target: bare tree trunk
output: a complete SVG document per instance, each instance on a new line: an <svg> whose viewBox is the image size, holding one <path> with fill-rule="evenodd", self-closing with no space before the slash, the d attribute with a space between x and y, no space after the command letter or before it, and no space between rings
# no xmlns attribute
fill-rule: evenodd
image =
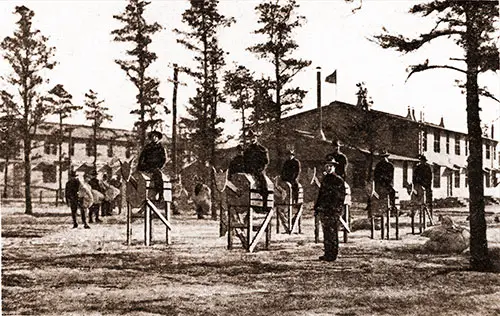
<svg viewBox="0 0 500 316"><path fill-rule="evenodd" d="M8 197L8 170L9 160L10 160L8 155L5 160L4 177L4 190L2 194L2 196L4 199Z"/></svg>
<svg viewBox="0 0 500 316"><path fill-rule="evenodd" d="M479 44L475 29L480 22L476 20L476 13L473 7L469 7L466 11L466 50L467 76L466 89L467 93L466 97L467 105L467 123L469 139L469 146L470 154L468 158L468 165L467 169L469 182L470 242L470 262L472 270L479 271L487 270L492 266L489 258L486 231L485 211L483 177L482 150L482 134L480 124L478 86L478 78Z"/></svg>
<svg viewBox="0 0 500 316"><path fill-rule="evenodd" d="M59 118L59 126L58 147L59 154L58 158L59 162L58 175L58 190L56 196L56 207L58 206L59 198L61 197L62 193L62 127L62 116L60 113Z"/></svg>
<svg viewBox="0 0 500 316"><path fill-rule="evenodd" d="M31 190L31 144L30 140L29 131L25 129L24 142L24 171L25 193L25 214L32 215L33 213L32 209Z"/></svg>

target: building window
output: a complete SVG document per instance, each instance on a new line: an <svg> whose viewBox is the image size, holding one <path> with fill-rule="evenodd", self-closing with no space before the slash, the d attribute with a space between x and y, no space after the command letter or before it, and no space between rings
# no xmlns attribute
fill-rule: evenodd
<svg viewBox="0 0 500 316"><path fill-rule="evenodd" d="M440 183L441 177L440 173L441 167L438 165L434 165L433 168L433 180L434 188L440 188Z"/></svg>
<svg viewBox="0 0 500 316"><path fill-rule="evenodd" d="M113 145L111 142L109 145L108 143L108 148L107 153L108 157L113 157Z"/></svg>
<svg viewBox="0 0 500 316"><path fill-rule="evenodd" d="M363 188L365 184L364 179L365 179L366 167L364 162L357 161L353 161L353 168L351 169L353 172L353 188Z"/></svg>
<svg viewBox="0 0 500 316"><path fill-rule="evenodd" d="M126 148L125 154L126 158L130 158L131 156L131 148L132 147L128 146Z"/></svg>
<svg viewBox="0 0 500 316"><path fill-rule="evenodd" d="M468 141L466 138L465 143L465 156L468 156Z"/></svg>
<svg viewBox="0 0 500 316"><path fill-rule="evenodd" d="M449 154L450 152L450 134L448 133L446 133L446 154Z"/></svg>
<svg viewBox="0 0 500 316"><path fill-rule="evenodd" d="M460 136L456 135L455 142L455 153L456 155L460 155Z"/></svg>
<svg viewBox="0 0 500 316"><path fill-rule="evenodd" d="M435 152L439 153L440 151L440 135L439 131L435 131L434 134L434 152Z"/></svg>
<svg viewBox="0 0 500 316"><path fill-rule="evenodd" d="M460 170L456 170L455 172L454 170L454 176L455 188L460 188Z"/></svg>
<svg viewBox="0 0 500 316"><path fill-rule="evenodd" d="M53 155L57 155L57 149L58 145L54 143L52 143L51 147L52 151L51 149Z"/></svg>
<svg viewBox="0 0 500 316"><path fill-rule="evenodd" d="M490 174L489 172L485 172L484 175L485 179L485 183L486 187L487 188L491 187L491 183L490 178L491 180Z"/></svg>
<svg viewBox="0 0 500 316"><path fill-rule="evenodd" d="M423 149L424 152L427 151L427 130L424 130L423 133L422 141Z"/></svg>
<svg viewBox="0 0 500 316"><path fill-rule="evenodd" d="M465 169L466 173L465 171L465 179L464 183L465 187L468 187L468 169Z"/></svg>
<svg viewBox="0 0 500 316"><path fill-rule="evenodd" d="M408 163L409 162L405 161L403 163L403 188L408 182Z"/></svg>
<svg viewBox="0 0 500 316"><path fill-rule="evenodd" d="M43 183L56 183L56 166L54 165L46 165L42 172Z"/></svg>
<svg viewBox="0 0 500 316"><path fill-rule="evenodd" d="M50 154L51 149L51 145L49 141L47 140L45 140L44 145L44 154Z"/></svg>
<svg viewBox="0 0 500 316"><path fill-rule="evenodd" d="M86 145L86 155L90 157L92 157L94 155L93 146L92 142L87 142Z"/></svg>
<svg viewBox="0 0 500 316"><path fill-rule="evenodd" d="M492 152L493 160L496 160L496 145L494 146L492 146Z"/></svg>
<svg viewBox="0 0 500 316"><path fill-rule="evenodd" d="M74 140L70 140L69 145L69 154L72 156L74 156L75 150L75 145L73 141Z"/></svg>
<svg viewBox="0 0 500 316"><path fill-rule="evenodd" d="M486 159L490 159L491 153L489 144L486 144L485 147L485 152L486 150L485 157Z"/></svg>

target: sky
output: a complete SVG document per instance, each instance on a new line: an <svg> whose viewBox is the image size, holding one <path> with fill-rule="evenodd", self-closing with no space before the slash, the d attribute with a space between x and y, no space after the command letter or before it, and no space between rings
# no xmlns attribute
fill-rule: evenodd
<svg viewBox="0 0 500 316"><path fill-rule="evenodd" d="M463 52L451 40L440 39L414 53L406 54L381 48L368 39L382 32L382 28L411 37L429 31L434 25L431 19L418 17L406 12L417 0L364 0L361 10L351 11L359 5L359 0L348 3L342 0L298 0L300 7L297 13L306 17L306 23L293 34L299 47L292 56L312 61L311 66L299 73L292 83L308 91L300 111L316 108L316 67L321 67L322 83L322 106L336 100L356 104L356 83L364 82L374 103L373 109L406 116L408 106L414 108L418 119L422 110L426 121L437 124L443 116L446 128L466 133L465 96L456 85L455 79L466 80L463 74L449 70L432 70L416 74L407 81L407 66L429 60L431 64L449 64L464 68L464 64L448 58L462 58ZM49 79L48 88L60 83L73 95L73 103L83 105L85 93L92 88L110 109L113 120L103 125L109 127L131 129L136 117L128 113L135 108L137 90L114 61L125 57L124 51L131 46L113 41L111 31L123 26L112 17L123 12L127 3L123 0L109 0L21 1L0 1L0 40L13 34L18 16L13 13L16 5L24 5L34 11L33 27L49 38L48 44L56 48L55 57L59 64L45 75ZM171 82L174 63L189 67L195 66L192 53L176 42L178 36L171 31L175 28L187 30L187 26L182 23L182 14L188 7L188 0L152 0L146 11L147 22L158 22L164 29L153 36L150 49L158 54L158 58L149 69L149 74L160 79L160 95L164 97L167 106L171 109L173 86ZM240 64L250 69L257 78L273 75L268 62L260 60L246 49L263 39L252 32L259 27L254 7L260 2L253 0L220 0L220 13L237 21L232 27L220 31L220 44L227 52L226 61L228 70ZM480 98L482 124L495 124L495 138L500 139L500 104L490 99ZM179 86L177 100L179 115L183 117L189 98L195 94L195 83L185 74L181 73L178 79L185 84ZM220 113L226 120L224 126L227 134L237 133L239 115L226 104L221 104ZM485 86L500 99L499 72L480 75L479 86ZM82 112L68 119L67 123L88 124ZM323 78L337 70L337 85L326 83ZM5 60L0 57L0 76L11 71ZM0 79L0 89L15 91ZM163 118L171 126L172 116L168 115Z"/></svg>

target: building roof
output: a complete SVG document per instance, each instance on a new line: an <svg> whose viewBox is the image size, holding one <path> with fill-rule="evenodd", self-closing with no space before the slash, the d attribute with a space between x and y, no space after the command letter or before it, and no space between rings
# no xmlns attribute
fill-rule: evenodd
<svg viewBox="0 0 500 316"><path fill-rule="evenodd" d="M99 127L99 140L128 141L128 139L134 135L132 131L121 129ZM73 132L71 134L73 138L90 139L93 133L93 130L91 126L72 124L63 124L63 128L66 130L70 130ZM55 131L57 131L59 127L59 123L45 122L41 124L37 130L37 136L49 136L53 135Z"/></svg>

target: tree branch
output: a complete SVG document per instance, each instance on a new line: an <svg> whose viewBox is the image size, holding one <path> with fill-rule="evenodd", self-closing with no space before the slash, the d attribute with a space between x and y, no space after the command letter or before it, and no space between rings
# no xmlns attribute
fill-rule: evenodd
<svg viewBox="0 0 500 316"><path fill-rule="evenodd" d="M418 72L420 72L431 69L449 69L461 72L466 74L468 72L467 71L456 67L445 65L432 65L430 66L427 63L416 65L410 67L411 71L405 81L406 83L410 77L414 74Z"/></svg>

